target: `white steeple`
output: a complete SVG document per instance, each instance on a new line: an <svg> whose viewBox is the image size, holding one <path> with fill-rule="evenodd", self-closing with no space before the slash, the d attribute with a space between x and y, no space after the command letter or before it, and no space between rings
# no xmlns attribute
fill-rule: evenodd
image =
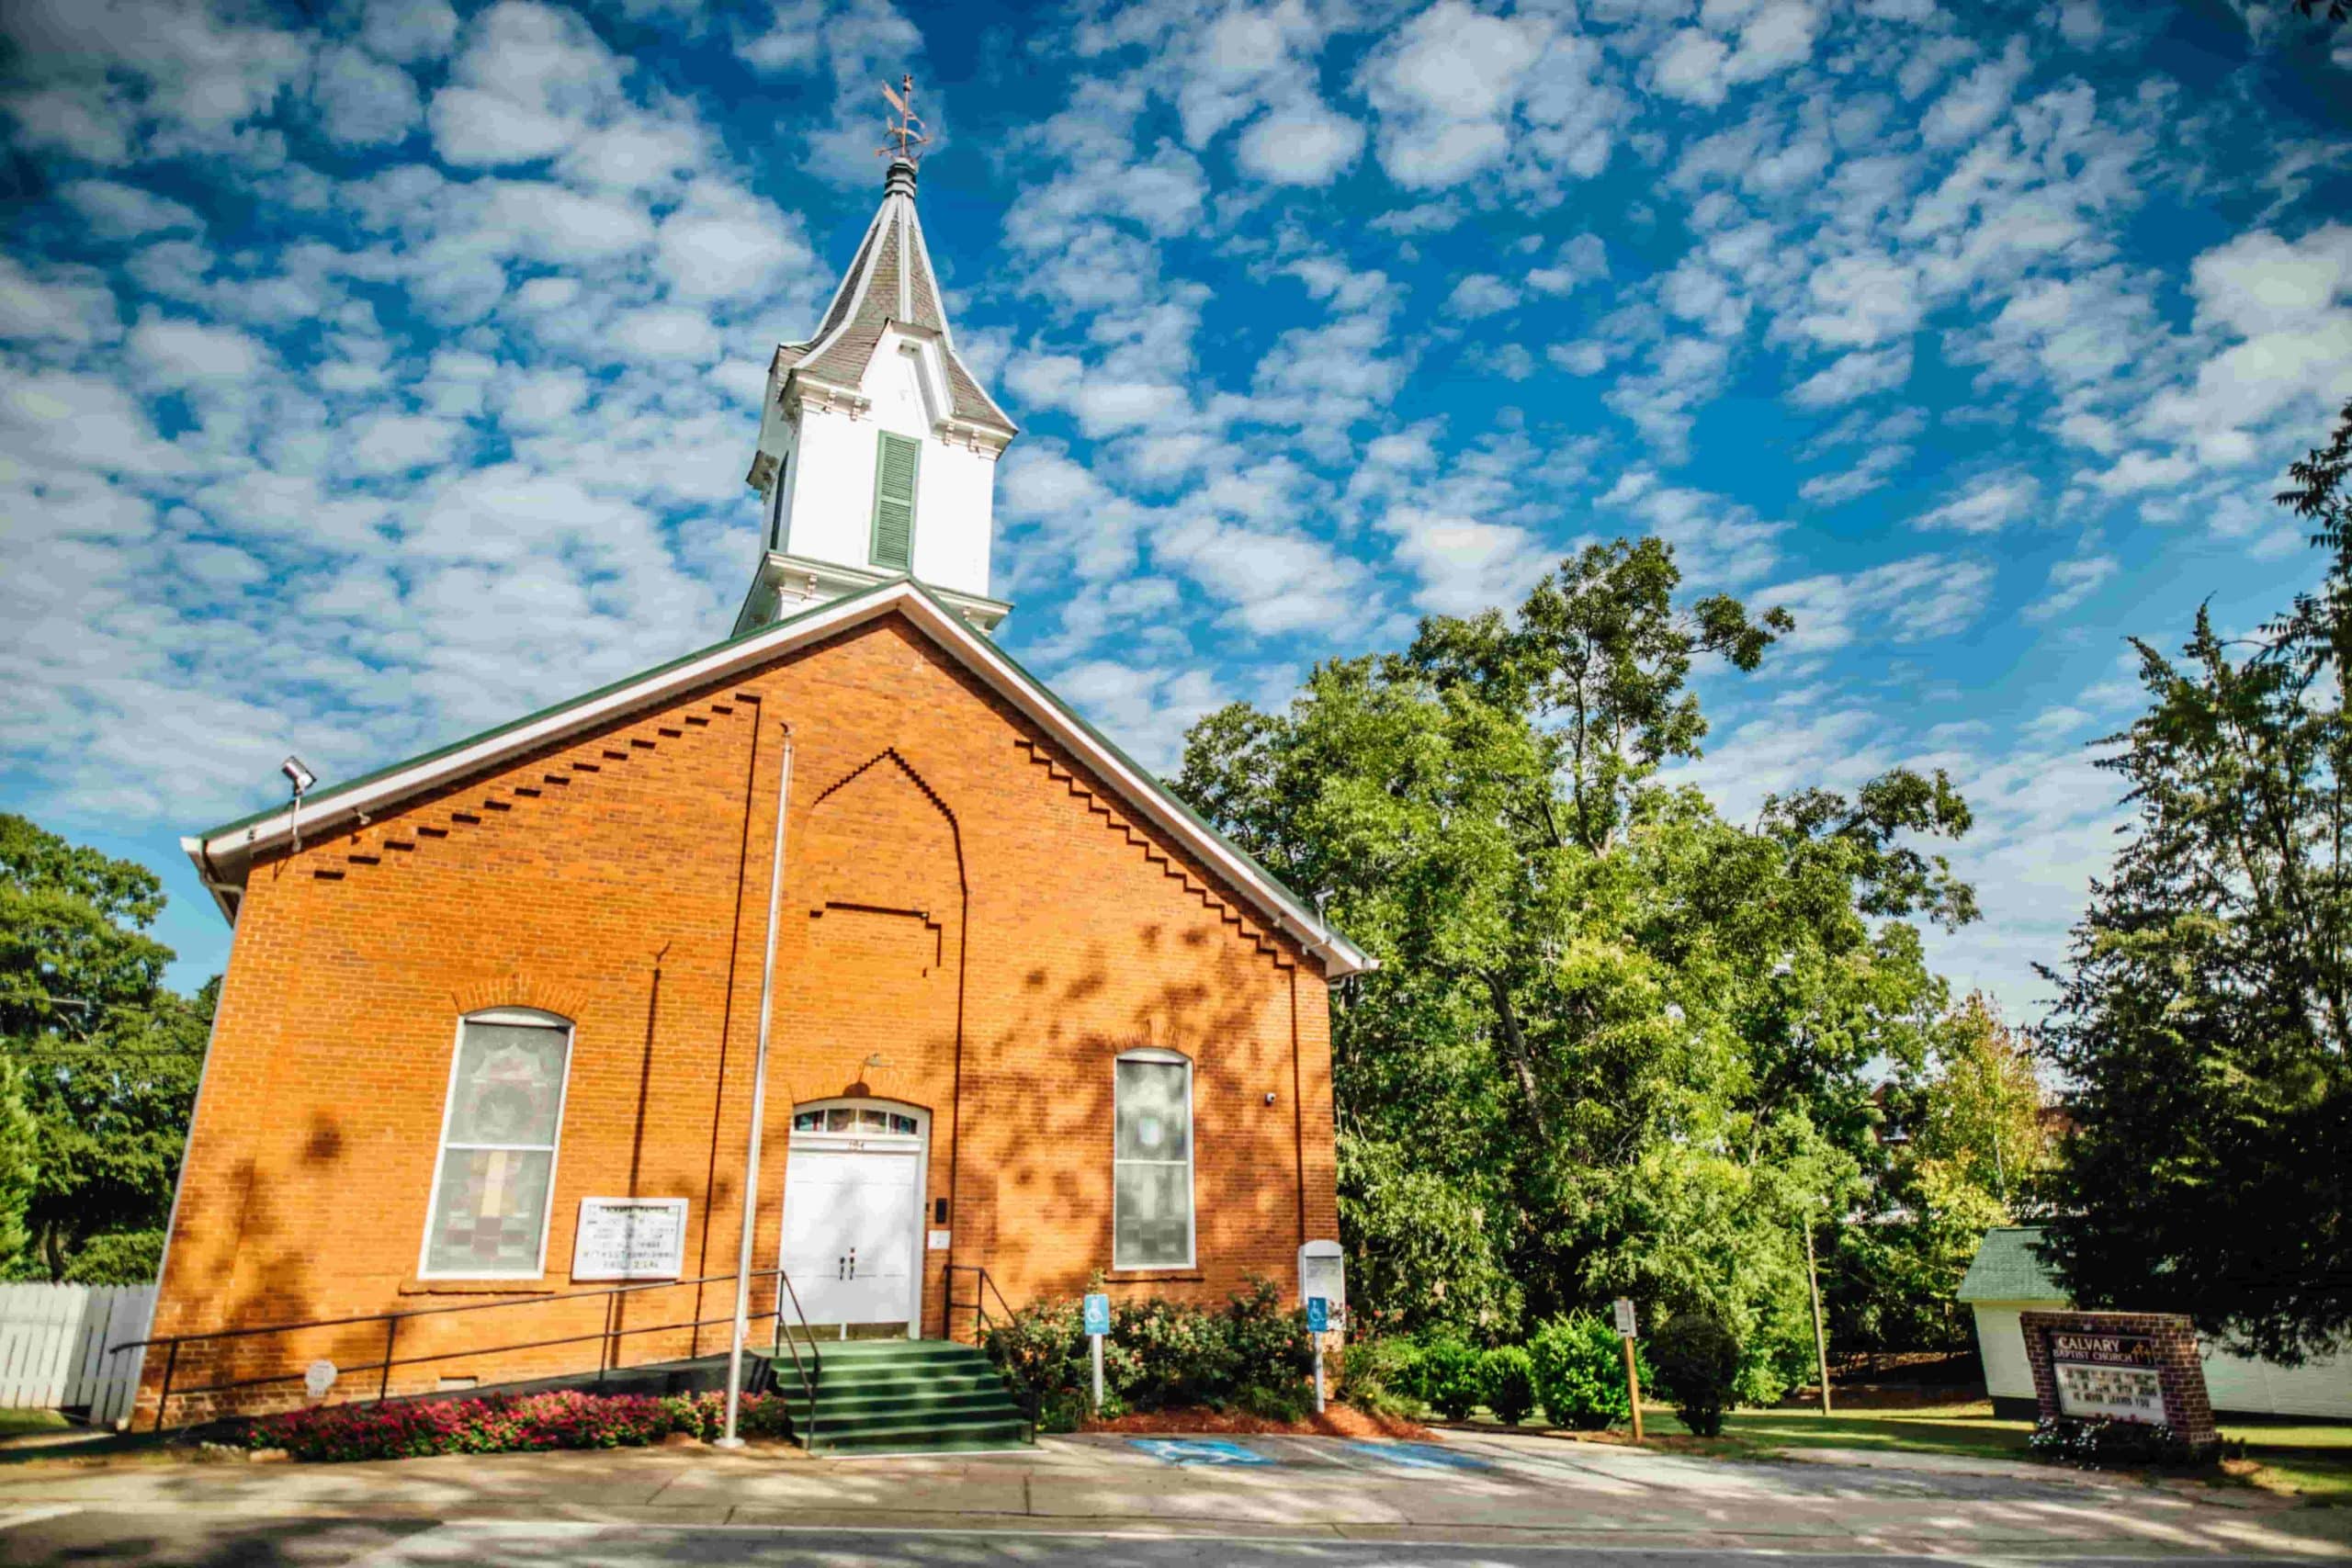
<svg viewBox="0 0 2352 1568"><path fill-rule="evenodd" d="M747 480L763 497L764 554L736 628L739 633L898 576L911 575L984 632L993 628L1012 606L989 596L995 463L1018 430L956 355L915 205L917 164L901 152L887 168L884 198L816 333L805 343L780 345L771 364L758 446Z"/></svg>

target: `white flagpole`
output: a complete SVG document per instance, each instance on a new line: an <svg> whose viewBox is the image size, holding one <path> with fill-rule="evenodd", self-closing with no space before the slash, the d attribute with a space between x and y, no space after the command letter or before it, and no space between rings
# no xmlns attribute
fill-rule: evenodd
<svg viewBox="0 0 2352 1568"><path fill-rule="evenodd" d="M751 1118L743 1180L735 1314L725 1397L724 1430L716 1446L730 1450L743 1447L738 1429L743 1352L748 1333L750 1292L764 1109L766 1066L769 1050L781 889L785 864L786 830L794 755L791 726L783 726L783 749L774 840Z"/></svg>

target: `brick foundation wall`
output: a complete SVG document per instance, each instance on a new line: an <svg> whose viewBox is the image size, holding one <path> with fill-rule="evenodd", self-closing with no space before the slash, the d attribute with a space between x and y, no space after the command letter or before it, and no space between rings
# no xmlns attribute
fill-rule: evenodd
<svg viewBox="0 0 2352 1568"><path fill-rule="evenodd" d="M2041 1417L2061 1417L2052 1336L2064 1333L2115 1335L2151 1341L2167 1422L2194 1448L2209 1448L2219 1441L2193 1323L2183 1315L2161 1314L2026 1311L2018 1315Z"/></svg>
<svg viewBox="0 0 2352 1568"><path fill-rule="evenodd" d="M794 759L754 1267L778 1258L792 1105L846 1094L905 1101L932 1113L925 1220L946 1199L953 1251L924 1253L923 1331L946 1330L945 1265L983 1265L1012 1302L1079 1292L1099 1269L1121 1291L1216 1300L1261 1273L1295 1293L1296 1244L1337 1233L1326 986L1317 964L896 615L254 867L241 912L154 1320L156 1336L503 1301L565 1291L582 1197L686 1197L688 1276L733 1269L785 725ZM435 1281L418 1274L458 1018L492 1007L535 1007L571 1020L575 1032L542 1276L526 1281ZM1181 1050L1194 1061L1196 1268L1155 1275L1111 1272L1112 1059L1140 1044ZM499 1357L456 1355L394 1368L391 1393L594 1367L604 1331L727 1314L731 1285L411 1319L399 1328L401 1360L512 1339L585 1336L588 1343ZM380 1322L188 1347L175 1373L176 1386L381 1359ZM626 1364L724 1348L720 1328L630 1335L615 1341ZM299 1402L299 1383L224 1395L228 1406ZM164 1372L160 1351L147 1360L146 1418ZM375 1392L374 1372L349 1378L334 1397Z"/></svg>

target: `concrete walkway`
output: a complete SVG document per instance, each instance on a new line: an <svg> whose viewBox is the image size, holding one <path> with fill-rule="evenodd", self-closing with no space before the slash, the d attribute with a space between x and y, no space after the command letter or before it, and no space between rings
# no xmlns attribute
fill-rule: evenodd
<svg viewBox="0 0 2352 1568"><path fill-rule="evenodd" d="M277 1518L414 1528L424 1520L976 1531L991 1535L1088 1532L1270 1541L1723 1550L2044 1561L2063 1556L2224 1556L2239 1559L2352 1558L2352 1510L2300 1507L2244 1489L2116 1481L1991 1459L1921 1464L1720 1461L1530 1437L1479 1434L1429 1446L1279 1437L1152 1444L1116 1437L1048 1438L1035 1450L1001 1454L808 1460L791 1449L756 1448L734 1455L699 1449L451 1458L346 1465L31 1462L0 1471L0 1556L14 1561L72 1517L120 1517L154 1531L176 1517L191 1532Z"/></svg>

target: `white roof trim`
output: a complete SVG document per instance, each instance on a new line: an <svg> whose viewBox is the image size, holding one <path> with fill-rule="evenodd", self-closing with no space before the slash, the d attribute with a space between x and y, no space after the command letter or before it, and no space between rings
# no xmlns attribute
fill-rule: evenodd
<svg viewBox="0 0 2352 1568"><path fill-rule="evenodd" d="M656 704L673 692L716 682L896 609L912 622L1059 745L1111 784L1120 795L1223 877L1337 977L1373 967L1373 959L1332 930L1284 888L1173 803L1161 787L1080 724L988 639L907 581L780 622L768 632L735 640L595 698L382 775L358 787L306 804L300 820L305 834L323 834L359 813L384 811L451 778L468 775ZM182 846L228 914L225 888L241 888L253 856L291 839L291 813L282 810L207 839L182 839Z"/></svg>

